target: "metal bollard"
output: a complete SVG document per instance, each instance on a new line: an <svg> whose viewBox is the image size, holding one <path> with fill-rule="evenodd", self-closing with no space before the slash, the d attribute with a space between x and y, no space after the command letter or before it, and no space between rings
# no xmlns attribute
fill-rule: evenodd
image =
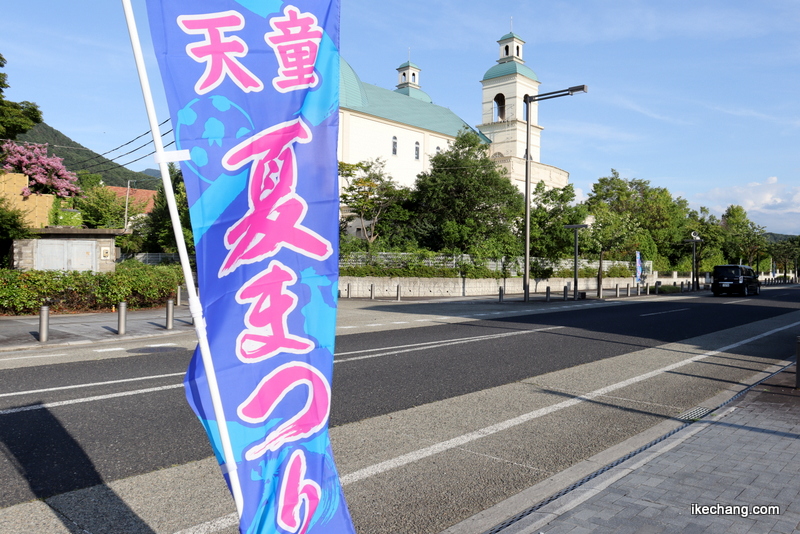
<svg viewBox="0 0 800 534"><path fill-rule="evenodd" d="M166 314L166 330L172 330L174 326L174 302L171 298L167 301Z"/></svg>
<svg viewBox="0 0 800 534"><path fill-rule="evenodd" d="M599 288L598 286L598 298L603 299L603 294L604 288L603 290L602 284Z"/></svg>
<svg viewBox="0 0 800 534"><path fill-rule="evenodd" d="M182 291L182 286L178 284L176 294L176 304L181 307Z"/></svg>
<svg viewBox="0 0 800 534"><path fill-rule="evenodd" d="M646 283L645 286L645 295L649 295L649 290L650 286L649 283Z"/></svg>
<svg viewBox="0 0 800 534"><path fill-rule="evenodd" d="M626 296L629 297L631 296L630 287L630 283L629 283L627 284L626 285Z"/></svg>
<svg viewBox="0 0 800 534"><path fill-rule="evenodd" d="M373 282L370 286L370 299L373 300L375 299L375 285Z"/></svg>
<svg viewBox="0 0 800 534"><path fill-rule="evenodd" d="M620 291L619 284L616 284L615 287L615 297L618 298L620 297Z"/></svg>
<svg viewBox="0 0 800 534"><path fill-rule="evenodd" d="M680 290L681 293L685 292L684 291L684 281L681 281Z"/></svg>
<svg viewBox="0 0 800 534"><path fill-rule="evenodd" d="M551 300L551 290L550 286L547 286L546 289L546 302L550 302Z"/></svg>
<svg viewBox="0 0 800 534"><path fill-rule="evenodd" d="M800 389L800 371L797 370L800 366L800 336L797 337L796 352L796 363L795 368L796 378L795 389Z"/></svg>
<svg viewBox="0 0 800 534"><path fill-rule="evenodd" d="M39 325L39 342L44 343L48 341L49 335L49 306L43 306L40 308Z"/></svg>
<svg viewBox="0 0 800 534"><path fill-rule="evenodd" d="M127 302L120 302L118 305L118 335L125 335L126 331L127 307Z"/></svg>
<svg viewBox="0 0 800 534"><path fill-rule="evenodd" d="M569 287L565 285L564 287L563 294L563 300L567 302L568 298Z"/></svg>
<svg viewBox="0 0 800 534"><path fill-rule="evenodd" d="M347 298L350 299L352 295L351 290L351 284L349 283L347 283Z"/></svg>
<svg viewBox="0 0 800 534"><path fill-rule="evenodd" d="M641 294L641 287L639 283L637 283L636 286L636 296L640 296Z"/></svg>
<svg viewBox="0 0 800 534"><path fill-rule="evenodd" d="M504 297L504 289L501 285L501 287L499 287L499 303L503 303Z"/></svg>
<svg viewBox="0 0 800 534"><path fill-rule="evenodd" d="M401 301L401 286L399 283L397 286L397 295L396 299L398 302Z"/></svg>

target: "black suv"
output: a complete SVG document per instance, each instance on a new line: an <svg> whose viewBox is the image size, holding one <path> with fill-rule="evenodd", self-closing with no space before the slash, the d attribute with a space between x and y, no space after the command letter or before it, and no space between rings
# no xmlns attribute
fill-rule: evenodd
<svg viewBox="0 0 800 534"><path fill-rule="evenodd" d="M725 293L738 293L746 296L760 294L760 285L757 275L751 267L743 265L722 265L714 267L713 272L712 293L716 296Z"/></svg>

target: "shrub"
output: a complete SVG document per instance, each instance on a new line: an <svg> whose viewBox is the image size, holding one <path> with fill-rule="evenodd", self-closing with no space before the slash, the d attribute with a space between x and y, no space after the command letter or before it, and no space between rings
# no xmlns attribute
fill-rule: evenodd
<svg viewBox="0 0 800 534"><path fill-rule="evenodd" d="M53 312L97 311L109 308L124 300L130 309L161 306L168 298L173 298L176 288L183 280L179 265L149 266L136 261L127 261L118 265L116 273L100 273L69 271L30 271L0 270L0 314L36 314L42 305L49 305Z"/></svg>

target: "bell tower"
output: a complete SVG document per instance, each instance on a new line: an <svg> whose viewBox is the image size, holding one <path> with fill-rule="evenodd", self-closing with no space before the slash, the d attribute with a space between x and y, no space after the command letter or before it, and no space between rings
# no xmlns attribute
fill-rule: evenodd
<svg viewBox="0 0 800 534"><path fill-rule="evenodd" d="M512 32L500 38L497 42L499 46L499 60L485 74L482 80L482 123L477 128L491 141L490 154L495 161L506 168L513 183L524 189L528 113L531 114L531 142L532 180L534 184L541 180L549 187L565 187L569 173L540 163L540 144L542 127L538 125L538 103L525 104L525 97L537 95L540 83L534 71L524 63L524 40Z"/></svg>

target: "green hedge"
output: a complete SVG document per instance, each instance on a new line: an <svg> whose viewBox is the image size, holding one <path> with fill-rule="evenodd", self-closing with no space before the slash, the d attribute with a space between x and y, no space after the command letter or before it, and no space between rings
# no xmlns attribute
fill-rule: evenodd
<svg viewBox="0 0 800 534"><path fill-rule="evenodd" d="M183 283L182 271L178 265L149 266L136 261L126 261L118 265L115 273L100 273L69 271L20 271L0 269L0 314L36 314L42 305L49 305L52 312L67 312L92 311L108 309L122 301L126 301L130 309L161 306L170 298L174 298L177 286Z"/></svg>

